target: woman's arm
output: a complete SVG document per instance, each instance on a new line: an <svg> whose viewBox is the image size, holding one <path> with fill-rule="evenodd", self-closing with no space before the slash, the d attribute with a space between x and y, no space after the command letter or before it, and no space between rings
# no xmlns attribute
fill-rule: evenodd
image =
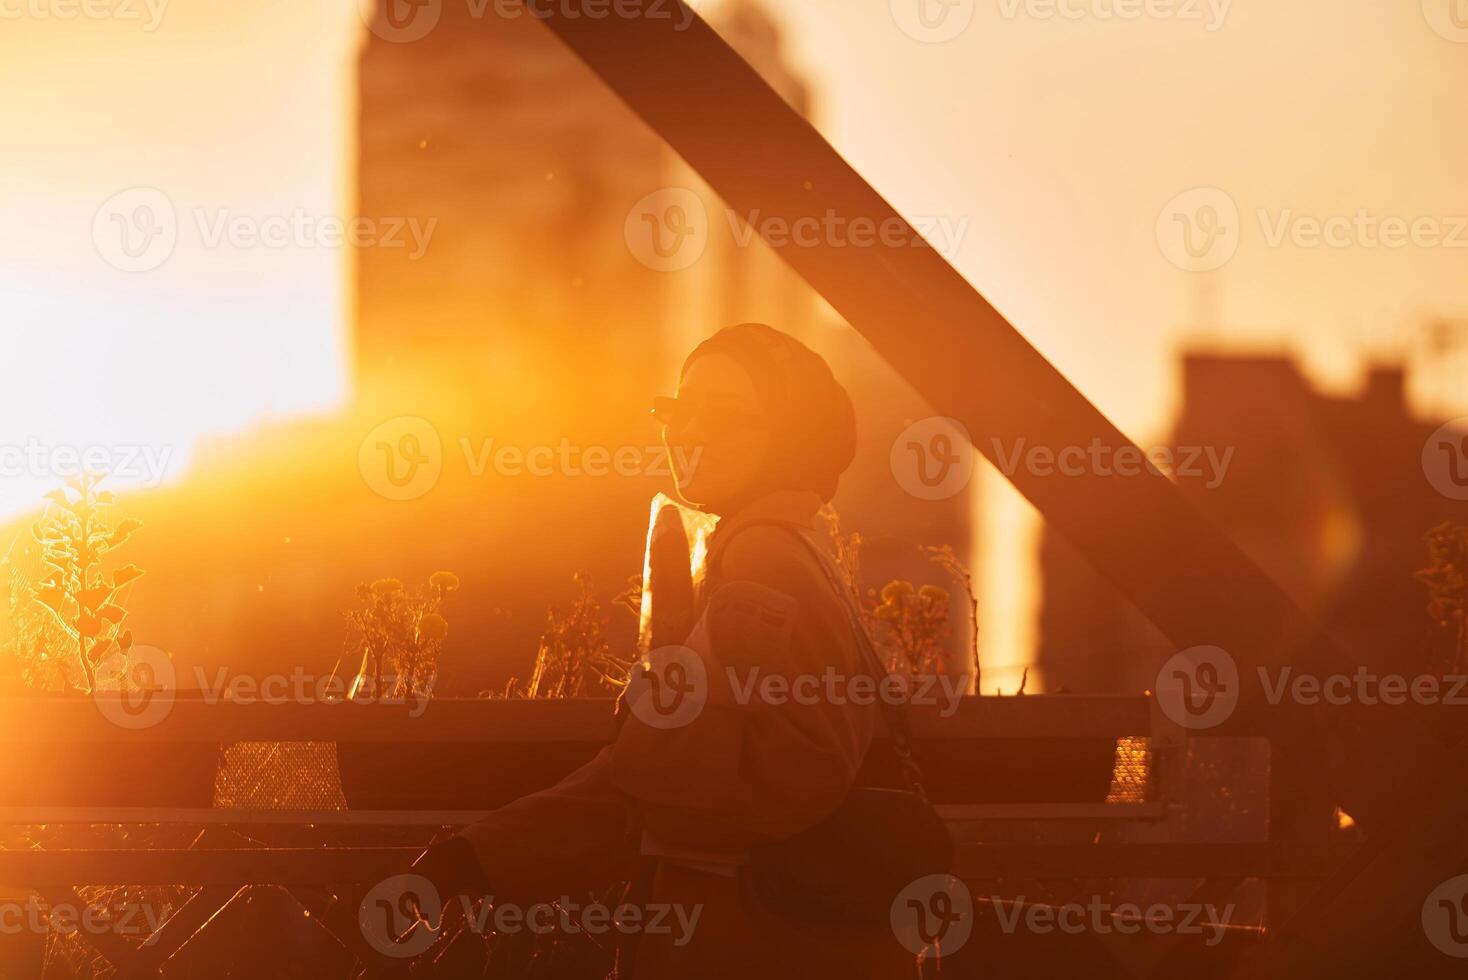
<svg viewBox="0 0 1468 980"><path fill-rule="evenodd" d="M745 528L723 548L716 589L688 646L703 657L708 672L707 704L691 722L671 729L651 724L632 713L613 749L613 781L629 796L646 803L646 824L659 838L692 848L736 848L795 834L835 811L853 786L876 725L876 706L850 698L850 680L867 673L844 604L808 547L791 528L764 525Z"/></svg>
<svg viewBox="0 0 1468 980"><path fill-rule="evenodd" d="M631 876L636 865L636 824L634 803L611 781L611 747L554 786L501 807L487 819L464 829L458 837L469 844L487 892L525 902L550 900L581 891L603 887Z"/></svg>

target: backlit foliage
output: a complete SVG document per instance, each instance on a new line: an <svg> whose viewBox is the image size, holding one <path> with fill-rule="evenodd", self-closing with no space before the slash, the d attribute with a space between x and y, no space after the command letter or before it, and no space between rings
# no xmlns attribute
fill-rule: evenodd
<svg viewBox="0 0 1468 980"><path fill-rule="evenodd" d="M831 550L848 589L856 599L861 620L891 672L913 676L945 675L953 672L946 646L951 633L951 597L949 591L935 584L915 585L907 580L890 580L879 591L862 585L860 564L862 543L860 532L844 532L836 509L827 503L819 515L827 530ZM976 624L977 606L971 574L949 546L920 548L922 554L964 586ZM977 633L975 628L973 642L975 685L978 671Z"/></svg>
<svg viewBox="0 0 1468 980"><path fill-rule="evenodd" d="M143 523L131 517L112 524L105 516L116 500L111 492L97 489L103 477L82 474L46 496L49 504L41 519L33 524L30 531L39 547L40 570L33 579L12 569L5 598L11 615L13 650L31 684L49 689L74 684L89 693L97 686L97 668L112 651L128 652L132 645L132 634L122 627L128 613L120 594L145 572L131 563L107 572L105 558L124 545Z"/></svg>

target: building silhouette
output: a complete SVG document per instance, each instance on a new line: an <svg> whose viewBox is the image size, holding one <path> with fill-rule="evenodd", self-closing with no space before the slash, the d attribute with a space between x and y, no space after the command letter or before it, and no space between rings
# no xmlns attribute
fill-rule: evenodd
<svg viewBox="0 0 1468 980"><path fill-rule="evenodd" d="M1233 453L1221 479L1179 473L1175 481L1198 509L1222 528L1356 659L1382 672L1429 671L1443 641L1425 614L1426 594L1412 574L1427 563L1423 534L1444 520L1468 520L1468 507L1439 493L1424 475L1421 450L1440 423L1414 418L1406 401L1407 371L1393 363L1369 364L1361 390L1351 396L1326 395L1314 389L1291 359L1283 356L1244 356L1192 350L1182 357L1183 405L1169 444L1179 462L1194 448ZM1177 650L1054 530L1046 529L1042 544L1043 593L1039 660L1049 687L1086 693L1133 693L1153 687L1156 669Z"/></svg>

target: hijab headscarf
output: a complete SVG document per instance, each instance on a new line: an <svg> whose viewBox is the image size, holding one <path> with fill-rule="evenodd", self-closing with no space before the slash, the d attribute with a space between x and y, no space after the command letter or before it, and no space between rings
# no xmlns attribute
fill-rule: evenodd
<svg viewBox="0 0 1468 980"><path fill-rule="evenodd" d="M793 490L815 491L826 502L834 495L839 478L854 459L856 444L855 415L851 399L821 356L791 336L759 322L726 327L697 346L684 362L683 372L700 356L716 352L731 357L747 371L755 386L771 424L771 447L754 493Z"/></svg>

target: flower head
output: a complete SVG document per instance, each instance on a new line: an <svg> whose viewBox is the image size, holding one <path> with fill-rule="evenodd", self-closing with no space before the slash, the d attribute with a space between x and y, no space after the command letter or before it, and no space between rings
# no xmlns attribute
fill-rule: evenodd
<svg viewBox="0 0 1468 980"><path fill-rule="evenodd" d="M948 591L940 587L932 585L924 585L919 590L919 596L932 604L940 604L947 603L950 597Z"/></svg>
<svg viewBox="0 0 1468 980"><path fill-rule="evenodd" d="M899 603L913 594L912 584L903 580L894 580L887 583L883 588L881 594L884 603Z"/></svg>
<svg viewBox="0 0 1468 980"><path fill-rule="evenodd" d="M395 578L383 578L372 583L371 588L372 594L380 598L403 591L403 585L401 581Z"/></svg>
<svg viewBox="0 0 1468 980"><path fill-rule="evenodd" d="M446 638L448 631L448 623L442 616L436 613L428 613L421 618L418 627L419 636L422 640L430 642L439 642Z"/></svg>

